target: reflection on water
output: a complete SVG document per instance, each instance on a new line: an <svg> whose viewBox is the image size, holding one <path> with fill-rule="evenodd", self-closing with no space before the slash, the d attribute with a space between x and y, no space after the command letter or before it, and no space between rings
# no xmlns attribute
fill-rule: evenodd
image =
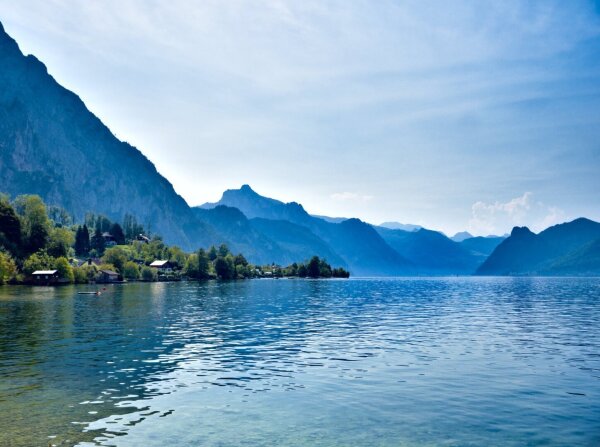
<svg viewBox="0 0 600 447"><path fill-rule="evenodd" d="M504 278L452 278L327 281L295 280L260 280L233 282L131 284L114 286L103 296L76 295L77 287L48 288L0 287L0 446L95 445L143 446L232 445L452 445L600 445L600 279Z"/></svg>

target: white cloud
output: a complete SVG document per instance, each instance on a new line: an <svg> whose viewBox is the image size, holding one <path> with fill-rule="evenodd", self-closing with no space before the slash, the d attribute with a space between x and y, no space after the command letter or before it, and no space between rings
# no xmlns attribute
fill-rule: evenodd
<svg viewBox="0 0 600 447"><path fill-rule="evenodd" d="M538 232L550 226L565 221L565 212L558 207L545 205L543 202L535 200L532 192L525 192L522 196L514 198L506 202L485 203L481 201L475 202L472 206L472 216L469 222L469 231L474 234L502 234L508 232L515 226L528 226L531 230Z"/></svg>
<svg viewBox="0 0 600 447"><path fill-rule="evenodd" d="M374 196L348 192L343 192L339 193L335 193L330 196L333 200L342 201L351 201L366 202L371 200Z"/></svg>

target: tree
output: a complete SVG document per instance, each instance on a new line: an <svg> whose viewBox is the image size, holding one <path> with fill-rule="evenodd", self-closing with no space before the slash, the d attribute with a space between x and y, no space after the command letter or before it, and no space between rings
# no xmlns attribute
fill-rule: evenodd
<svg viewBox="0 0 600 447"><path fill-rule="evenodd" d="M299 277L304 278L307 276L307 269L305 265L304 264L300 264L298 267L297 273Z"/></svg>
<svg viewBox="0 0 600 447"><path fill-rule="evenodd" d="M176 268L180 269L184 267L186 260L186 255L184 251L180 248L176 246L173 246L167 249L168 254L167 258Z"/></svg>
<svg viewBox="0 0 600 447"><path fill-rule="evenodd" d="M68 256L69 250L73 244L74 240L73 232L69 229L60 227L61 228L55 228L51 230L47 247L48 254L56 258L60 257L64 257Z"/></svg>
<svg viewBox="0 0 600 447"><path fill-rule="evenodd" d="M309 262L307 266L307 276L313 278L318 278L320 275L320 260L318 256L313 256Z"/></svg>
<svg viewBox="0 0 600 447"><path fill-rule="evenodd" d="M45 247L48 239L51 227L51 223L47 215L45 205L39 196L35 195L21 195L16 198L15 203L15 209L22 219L22 225L21 227L27 253L33 253Z"/></svg>
<svg viewBox="0 0 600 447"><path fill-rule="evenodd" d="M150 267L146 266L144 266L141 271L141 276L144 281L155 281L157 278L157 274L156 270Z"/></svg>
<svg viewBox="0 0 600 447"><path fill-rule="evenodd" d="M136 218L129 214L125 214L123 222L123 228L125 235L126 240L131 241L135 240L137 236L144 233L144 229L142 225L138 224Z"/></svg>
<svg viewBox="0 0 600 447"><path fill-rule="evenodd" d="M97 226L95 230L94 234L91 239L91 248L95 250L100 257L104 252L105 246L105 241L99 226Z"/></svg>
<svg viewBox="0 0 600 447"><path fill-rule="evenodd" d="M208 257L210 261L215 261L218 255L217 250L214 245L212 246L211 246L208 252Z"/></svg>
<svg viewBox="0 0 600 447"><path fill-rule="evenodd" d="M215 261L215 271L218 277L222 279L230 279L234 278L235 271L235 267L233 263L233 257L228 258L220 256L219 255Z"/></svg>
<svg viewBox="0 0 600 447"><path fill-rule="evenodd" d="M54 269L54 259L48 255L45 250L41 250L29 256L25 261L23 265L23 271L25 275L30 276L34 271L39 270L43 270Z"/></svg>
<svg viewBox="0 0 600 447"><path fill-rule="evenodd" d="M90 250L90 238L88 228L86 224L82 226L78 226L75 237L75 247L74 245L76 255L81 256L87 256Z"/></svg>
<svg viewBox="0 0 600 447"><path fill-rule="evenodd" d="M238 265L247 266L248 264L248 262L244 256L240 253L241 254L236 255L234 259L234 263L237 267Z"/></svg>
<svg viewBox="0 0 600 447"><path fill-rule="evenodd" d="M199 279L207 279L210 277L209 272L209 265L210 263L209 258L204 249L201 248L198 250L197 257L198 272L197 277Z"/></svg>
<svg viewBox="0 0 600 447"><path fill-rule="evenodd" d="M17 272L17 268L15 263L11 256L7 253L1 252L0 250L0 285L4 284L12 279L16 276Z"/></svg>
<svg viewBox="0 0 600 447"><path fill-rule="evenodd" d="M16 212L9 202L7 197L0 195L0 248L3 247L14 255L18 255L21 250L21 222Z"/></svg>
<svg viewBox="0 0 600 447"><path fill-rule="evenodd" d="M224 258L225 257L230 253L229 249L226 244L221 244L219 247L218 251L218 255Z"/></svg>
<svg viewBox="0 0 600 447"><path fill-rule="evenodd" d="M64 280L68 280L68 282L74 282L74 275L72 267L68 262L68 260L64 257L60 257L55 260L55 268L58 272L59 277Z"/></svg>
<svg viewBox="0 0 600 447"><path fill-rule="evenodd" d="M121 226L117 223L113 223L110 227L109 232L114 238L116 242L116 244L120 245L124 245L125 243L125 235L123 230Z"/></svg>
<svg viewBox="0 0 600 447"><path fill-rule="evenodd" d="M124 264L123 269L123 275L126 279L131 280L135 280L139 279L140 275L140 270L138 264L132 261L128 261Z"/></svg>
<svg viewBox="0 0 600 447"><path fill-rule="evenodd" d="M53 221L56 226L61 227L67 227L73 225L73 218L64 208L56 206L48 206L47 211L48 217Z"/></svg>
<svg viewBox="0 0 600 447"><path fill-rule="evenodd" d="M123 248L115 246L107 249L106 250L104 255L101 260L105 263L112 264L116 268L117 272L122 273L123 268L125 264L128 260L127 254Z"/></svg>
<svg viewBox="0 0 600 447"><path fill-rule="evenodd" d="M331 266L325 261L327 260L321 260L319 264L319 273L320 277L329 278L332 276Z"/></svg>

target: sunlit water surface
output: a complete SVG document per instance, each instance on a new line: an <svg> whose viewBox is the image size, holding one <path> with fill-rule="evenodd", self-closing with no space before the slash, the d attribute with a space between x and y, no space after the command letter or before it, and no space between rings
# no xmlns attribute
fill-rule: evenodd
<svg viewBox="0 0 600 447"><path fill-rule="evenodd" d="M246 445L251 446L596 446L600 445L600 279L506 278L441 278L437 279L259 280L234 282L130 284L110 287L102 297L76 294L87 287L42 288L0 287L0 446L204 446Z"/></svg>

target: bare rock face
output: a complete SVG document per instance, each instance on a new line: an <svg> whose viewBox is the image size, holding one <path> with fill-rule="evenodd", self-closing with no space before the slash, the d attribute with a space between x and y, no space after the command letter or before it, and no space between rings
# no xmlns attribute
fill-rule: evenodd
<svg viewBox="0 0 600 447"><path fill-rule="evenodd" d="M118 140L104 124L89 110L77 95L59 85L40 61L33 56L24 56L15 41L7 35L0 23L0 191L14 196L20 194L38 194L49 204L60 205L81 219L88 211L104 214L111 218L120 220L127 213L132 214L151 231L162 235L166 241L190 249L208 245L218 238L209 226L197 220L184 199L177 194L170 183L158 173L154 165L136 148Z"/></svg>

